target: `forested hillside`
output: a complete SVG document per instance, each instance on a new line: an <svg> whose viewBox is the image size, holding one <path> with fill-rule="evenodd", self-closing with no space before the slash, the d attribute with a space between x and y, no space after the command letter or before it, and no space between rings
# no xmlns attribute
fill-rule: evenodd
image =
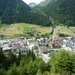
<svg viewBox="0 0 75 75"><path fill-rule="evenodd" d="M44 0L41 2L33 8L35 10L40 12L44 12L44 11L48 5L51 5L57 1L55 0Z"/></svg>
<svg viewBox="0 0 75 75"><path fill-rule="evenodd" d="M35 24L42 25L51 25L51 23L48 17L47 16L34 11L25 3L21 0L12 0L14 1L10 0L0 0L0 18L3 24L4 23L9 24L13 23L17 23L22 22Z"/></svg>
<svg viewBox="0 0 75 75"><path fill-rule="evenodd" d="M63 23L64 24L70 26L75 26L75 0L51 0L50 2L47 0L46 0L45 4L47 1L47 4L40 9L39 7L40 11L41 11L46 14L48 15L49 18L51 16L54 20L55 24ZM40 5L37 6L40 7ZM42 5L42 4L41 3L41 5ZM37 10L37 7L36 8Z"/></svg>
<svg viewBox="0 0 75 75"><path fill-rule="evenodd" d="M21 0L12 0L14 1L10 0L0 0L0 19L2 23L10 24L13 23L18 23L22 22L34 24L43 25L49 26L51 25L51 21L49 19L51 16L53 19L55 24L59 24L61 23L68 26L75 26L75 0L45 0L39 4L35 7L34 6L33 10L25 3Z"/></svg>

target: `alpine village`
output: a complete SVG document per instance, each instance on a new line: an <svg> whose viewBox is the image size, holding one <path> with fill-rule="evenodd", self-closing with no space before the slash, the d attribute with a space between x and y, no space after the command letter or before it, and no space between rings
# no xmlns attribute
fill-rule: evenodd
<svg viewBox="0 0 75 75"><path fill-rule="evenodd" d="M37 4L35 3L26 4L23 0L0 0L0 75L75 75L75 0L44 0Z"/></svg>

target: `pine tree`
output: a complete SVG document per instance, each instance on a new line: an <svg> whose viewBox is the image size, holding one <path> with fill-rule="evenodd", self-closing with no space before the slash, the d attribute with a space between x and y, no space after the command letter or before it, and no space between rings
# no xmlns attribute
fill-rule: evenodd
<svg viewBox="0 0 75 75"><path fill-rule="evenodd" d="M17 67L16 68L16 64L14 62L13 67L12 65L8 71L7 70L7 75L20 75Z"/></svg>

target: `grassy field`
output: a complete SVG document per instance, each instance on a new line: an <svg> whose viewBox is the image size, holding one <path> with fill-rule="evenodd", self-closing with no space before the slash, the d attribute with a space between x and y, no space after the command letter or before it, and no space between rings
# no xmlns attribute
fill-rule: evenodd
<svg viewBox="0 0 75 75"><path fill-rule="evenodd" d="M69 28L74 34L75 32L75 27L71 27Z"/></svg>
<svg viewBox="0 0 75 75"><path fill-rule="evenodd" d="M51 27L44 27L36 25L23 23L16 23L18 24L5 25L4 24L1 28L0 26L0 35L2 35L13 36L17 34L17 35L21 34L19 35L24 34L25 34L24 31L28 31L34 29L43 34L48 33L49 33L53 30L52 29ZM57 36L58 36L59 33L66 34L71 36L75 36L74 31L75 33L75 28L73 27L69 27L69 29L63 26L58 26L55 28L55 32L54 35Z"/></svg>
<svg viewBox="0 0 75 75"><path fill-rule="evenodd" d="M50 27L43 27L36 25L23 23L18 23L16 24L11 24L9 27L8 25L4 25L1 27L0 28L0 35L14 36L16 34L23 34L25 32L23 31L28 31L34 29L43 34L46 33L51 32L52 28Z"/></svg>
<svg viewBox="0 0 75 75"><path fill-rule="evenodd" d="M75 36L75 32L74 34L75 30L75 28L71 27L68 28L63 26L57 26L55 29L55 36L58 36L58 34L62 34L71 36Z"/></svg>

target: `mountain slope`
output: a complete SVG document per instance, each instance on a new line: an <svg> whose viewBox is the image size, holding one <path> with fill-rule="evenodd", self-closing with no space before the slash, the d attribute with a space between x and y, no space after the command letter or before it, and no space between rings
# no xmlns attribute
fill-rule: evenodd
<svg viewBox="0 0 75 75"><path fill-rule="evenodd" d="M6 9L7 1L8 0L0 0L0 16L2 16L5 9Z"/></svg>
<svg viewBox="0 0 75 75"><path fill-rule="evenodd" d="M72 25L70 26L75 26L75 0L68 0L70 1L66 0L59 0L51 6L49 5L47 6L44 12L48 15L53 17L54 18L56 22L65 24L69 26Z"/></svg>
<svg viewBox="0 0 75 75"><path fill-rule="evenodd" d="M0 14L0 15L2 23L10 24L13 23L17 23L22 22L35 24L44 25L51 25L51 22L50 22L48 17L47 16L34 11L25 3L21 0L12 0L14 1L10 0L0 0L0 5L1 3L0 8L1 6L0 11L1 9Z"/></svg>
<svg viewBox="0 0 75 75"><path fill-rule="evenodd" d="M22 15L31 11L30 7L26 4L20 0L12 0L14 1L10 0L5 0L7 1L6 8L6 10L5 8L2 16L2 18L1 18L3 23L11 23L19 21L21 21L22 17ZM5 4L1 5L4 6L4 5ZM21 18L18 18L19 17Z"/></svg>
<svg viewBox="0 0 75 75"><path fill-rule="evenodd" d="M44 0L41 2L32 9L36 10L40 12L43 12L49 4L50 5L51 5L57 1L58 0Z"/></svg>
<svg viewBox="0 0 75 75"><path fill-rule="evenodd" d="M69 26L75 26L75 0L51 0L50 2L47 0L45 0L47 1L43 3L34 8L36 10L38 10L39 8L39 11L45 13L48 17L52 17L56 25L57 24L62 23ZM43 4L47 3L46 4L46 5ZM40 7L41 7L42 8L40 8Z"/></svg>

